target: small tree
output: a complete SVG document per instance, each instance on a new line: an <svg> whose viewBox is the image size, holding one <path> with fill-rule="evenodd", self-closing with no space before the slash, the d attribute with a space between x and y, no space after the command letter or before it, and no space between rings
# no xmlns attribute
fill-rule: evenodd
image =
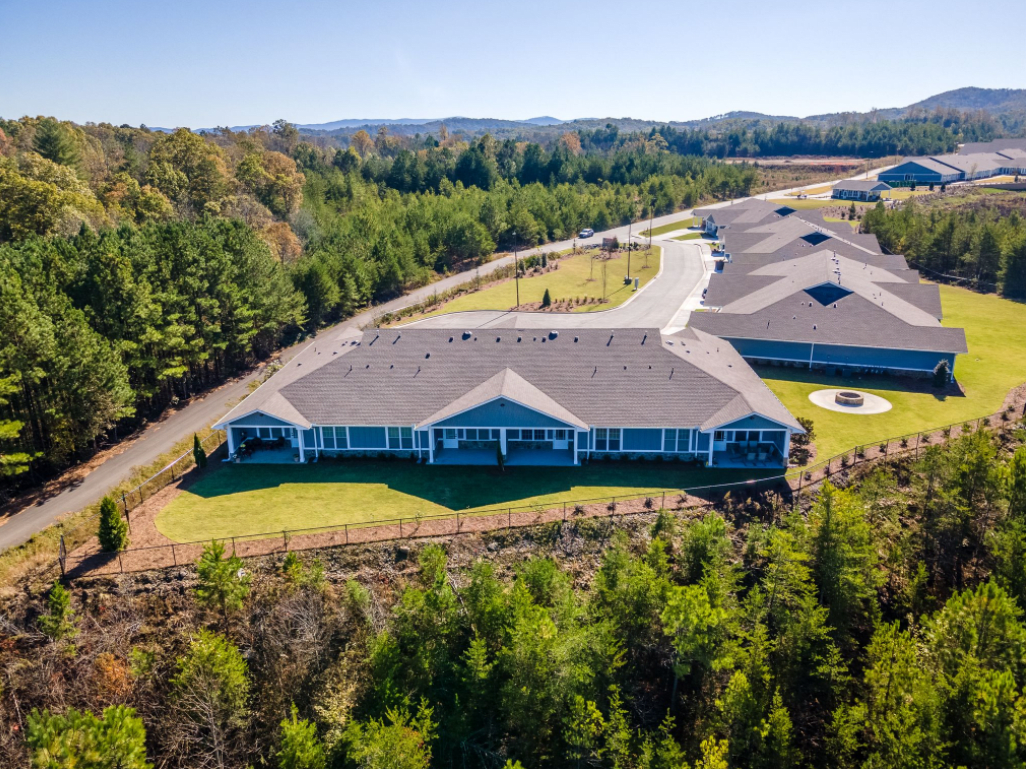
<svg viewBox="0 0 1026 769"><path fill-rule="evenodd" d="M857 215L857 210L854 202L852 202L850 206L849 213L849 220L854 221Z"/></svg>
<svg viewBox="0 0 1026 769"><path fill-rule="evenodd" d="M293 702L291 709L291 718L281 721L281 743L276 755L280 769L325 769L326 759L324 748L317 738L315 725L306 720L298 718L298 710Z"/></svg>
<svg viewBox="0 0 1026 769"><path fill-rule="evenodd" d="M500 470L504 472L504 465L505 459L502 451L501 442L496 442L496 451L497 465Z"/></svg>
<svg viewBox="0 0 1026 769"><path fill-rule="evenodd" d="M48 613L40 617L38 622L40 630L54 642L73 637L78 632L75 622L75 615L70 606L70 593L55 579L47 600Z"/></svg>
<svg viewBox="0 0 1026 769"><path fill-rule="evenodd" d="M950 380L950 367L947 359L941 359L935 367L932 376L932 384L934 388L942 388L946 386Z"/></svg>
<svg viewBox="0 0 1026 769"><path fill-rule="evenodd" d="M146 760L145 729L141 718L137 717L133 708L119 705L106 708L100 718L89 712L81 712L72 707L63 715L52 714L48 711L33 710L27 719L25 740L30 752L30 762L32 767L75 767L79 769L151 769L152 765Z"/></svg>
<svg viewBox="0 0 1026 769"><path fill-rule="evenodd" d="M541 266L543 269L547 268L548 264L547 255L545 252L542 252L541 257Z"/></svg>
<svg viewBox="0 0 1026 769"><path fill-rule="evenodd" d="M551 306L551 296L548 288L546 288L543 296L541 305L543 308L547 308Z"/></svg>
<svg viewBox="0 0 1026 769"><path fill-rule="evenodd" d="M116 503L112 497L108 495L103 498L100 505L100 517L98 537L101 548L106 552L115 552L125 549L128 543L127 523L122 517Z"/></svg>
<svg viewBox="0 0 1026 769"><path fill-rule="evenodd" d="M242 560L234 553L225 559L225 548L222 542L214 540L203 551L197 563L198 585L196 589L197 602L201 605L221 612L224 622L227 623L229 612L240 610L249 592L251 577L244 571Z"/></svg>
<svg viewBox="0 0 1026 769"><path fill-rule="evenodd" d="M205 468L207 464L207 456L198 437L198 435L194 433L193 453L195 460L197 466L201 469Z"/></svg>

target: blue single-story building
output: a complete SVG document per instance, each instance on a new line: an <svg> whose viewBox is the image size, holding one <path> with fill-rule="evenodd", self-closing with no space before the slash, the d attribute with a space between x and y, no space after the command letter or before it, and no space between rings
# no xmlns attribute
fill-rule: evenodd
<svg viewBox="0 0 1026 769"><path fill-rule="evenodd" d="M268 380L216 425L227 432L230 455L257 461L302 461L325 456L400 455L435 464L496 464L498 451L509 465L572 465L603 457L684 459L710 466L786 467L793 433L803 432L801 426L731 346L696 329L665 335L654 329L584 329L549 333L511 329L464 331L429 328L398 328L345 333L331 342L317 342Z"/></svg>
<svg viewBox="0 0 1026 769"><path fill-rule="evenodd" d="M880 200L882 195L892 190L890 185L882 181L860 180L845 180L833 185L831 196L834 199L869 202Z"/></svg>

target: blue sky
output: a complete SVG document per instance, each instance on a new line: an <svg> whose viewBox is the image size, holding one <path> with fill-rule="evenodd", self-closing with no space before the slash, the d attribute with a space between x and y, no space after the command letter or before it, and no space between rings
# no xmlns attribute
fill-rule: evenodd
<svg viewBox="0 0 1026 769"><path fill-rule="evenodd" d="M795 115L907 105L938 92L964 86L1026 87L1026 71L1014 44L962 40L962 30L1022 29L1026 16L1024 0L978 0L969 6L947 0L788 1L734 0L621 2L548 0L423 2L367 0L358 3L317 0L228 2L183 0L0 0L3 69L0 75L0 117L47 114L77 121L201 127L266 123L280 117L302 124L345 118L525 117L633 117L663 120L693 119L739 109Z"/></svg>

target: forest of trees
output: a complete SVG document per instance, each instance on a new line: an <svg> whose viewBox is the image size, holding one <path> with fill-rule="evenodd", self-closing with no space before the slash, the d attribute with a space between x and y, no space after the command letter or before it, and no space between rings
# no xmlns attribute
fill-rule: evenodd
<svg viewBox="0 0 1026 769"><path fill-rule="evenodd" d="M585 519L417 546L411 552L394 544L322 553L325 563L296 553L245 563L214 542L191 571L86 582L6 604L0 659L0 767L224 767L268 766L283 769L384 769L556 767L627 769L916 769L1021 767L1026 759L1026 458L1022 430L997 438L985 429L875 468L868 464L848 489L825 485L805 510L773 494L729 502L700 518L662 511L648 520Z"/></svg>
<svg viewBox="0 0 1026 769"><path fill-rule="evenodd" d="M999 291L1003 296L1014 299L1026 299L1026 219L1023 215L1022 200L1017 200L1011 205L1002 205L999 197L989 201L947 209L916 203L913 198L900 208L887 209L880 203L864 215L862 225L869 232L875 234L883 247L892 253L903 254L911 261L936 273L963 278L966 283L985 291Z"/></svg>
<svg viewBox="0 0 1026 769"><path fill-rule="evenodd" d="M473 264L512 244L514 230L522 247L570 236L586 225L601 229L712 198L746 194L758 176L754 168L681 157L649 144L589 159L571 134L550 152L534 144L441 137L414 151L386 132L357 138L345 150L312 146L287 122L243 133L222 130L200 136L183 129L169 133L106 124L81 126L48 118L0 121L0 496L15 483L36 482L92 450L96 443L237 372L291 338L430 281L434 275Z"/></svg>
<svg viewBox="0 0 1026 769"><path fill-rule="evenodd" d="M587 151L610 151L642 141L655 142L676 154L712 157L746 157L750 158L799 155L826 156L883 157L893 155L939 154L953 151L959 142L988 141L1000 134L999 126L987 115L938 112L926 117L895 120L861 121L824 128L809 122L779 122L771 126L757 120L713 128L678 129L671 126L652 128L646 135L635 132L622 133L614 126L579 132L581 145Z"/></svg>

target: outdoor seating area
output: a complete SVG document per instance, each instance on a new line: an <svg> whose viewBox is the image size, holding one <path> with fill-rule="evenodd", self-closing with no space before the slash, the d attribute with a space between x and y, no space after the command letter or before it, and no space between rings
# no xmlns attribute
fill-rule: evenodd
<svg viewBox="0 0 1026 769"><path fill-rule="evenodd" d="M714 465L720 467L777 467L782 466L784 460L778 448L771 443L759 442L748 442L744 443L728 443L726 455L719 451L714 457Z"/></svg>
<svg viewBox="0 0 1026 769"><path fill-rule="evenodd" d="M269 452L289 456L289 462L294 453L289 442L282 436L267 440L263 439L258 436L246 437L230 458L233 461L239 462L252 457L258 452L265 455ZM276 457L268 456L261 456L261 461L275 461Z"/></svg>

